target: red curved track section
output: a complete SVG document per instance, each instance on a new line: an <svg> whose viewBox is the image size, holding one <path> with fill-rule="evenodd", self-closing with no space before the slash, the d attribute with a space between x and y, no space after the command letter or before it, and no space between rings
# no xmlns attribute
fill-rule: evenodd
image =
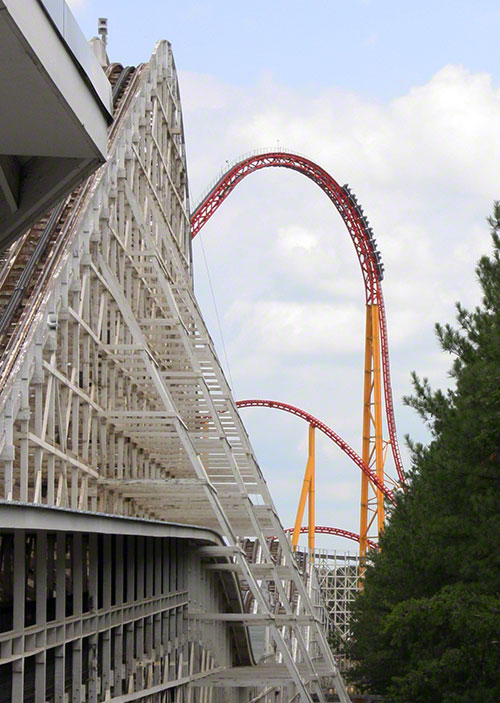
<svg viewBox="0 0 500 703"><path fill-rule="evenodd" d="M378 487L391 502L395 503L394 495L377 476L377 475L348 444L328 426L310 414L294 406L276 401L271 400L253 399L236 401L237 408L250 407L265 407L272 408L287 412L299 417L321 431L330 439L367 475L374 485Z"/></svg>
<svg viewBox="0 0 500 703"><path fill-rule="evenodd" d="M372 233L367 221L354 196L346 189L338 184L335 179L317 164L302 156L285 152L270 152L251 156L242 160L228 169L195 209L191 216L191 232L193 239L240 181L251 173L268 167L284 167L301 173L317 184L326 194L335 206L347 228L355 248L363 276L365 288L366 302L372 304L378 303L379 308L382 366L388 430L394 461L400 482L403 486L405 482L404 472L397 437L390 375L389 350L386 316L381 283L382 273L379 256L375 249Z"/></svg>
<svg viewBox="0 0 500 703"><path fill-rule="evenodd" d="M359 534L342 529L328 526L315 526L315 534L326 534L344 537L353 541L357 541L359 544L360 538ZM378 544L371 540L367 540L369 547L374 549L378 549ZM303 534L308 533L308 526L302 526L299 533ZM286 528L284 533L293 533L294 528Z"/></svg>

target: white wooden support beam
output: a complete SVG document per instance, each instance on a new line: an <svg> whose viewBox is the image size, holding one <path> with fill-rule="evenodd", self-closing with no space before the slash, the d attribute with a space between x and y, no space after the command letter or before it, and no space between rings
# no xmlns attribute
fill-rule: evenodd
<svg viewBox="0 0 500 703"><path fill-rule="evenodd" d="M256 613L221 613L217 612L209 613L192 611L188 613L188 618L201 621L218 622L243 622L249 625L270 625L274 623L278 626L309 625L317 621L312 615L277 615L275 614L263 615Z"/></svg>

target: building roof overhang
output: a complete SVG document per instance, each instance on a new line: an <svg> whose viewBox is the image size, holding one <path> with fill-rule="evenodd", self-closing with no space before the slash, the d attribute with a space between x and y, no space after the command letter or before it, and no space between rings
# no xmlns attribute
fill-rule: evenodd
<svg viewBox="0 0 500 703"><path fill-rule="evenodd" d="M107 150L107 129L112 117L112 100L110 84L64 0L0 0L0 248L4 248L101 164L105 161Z"/></svg>

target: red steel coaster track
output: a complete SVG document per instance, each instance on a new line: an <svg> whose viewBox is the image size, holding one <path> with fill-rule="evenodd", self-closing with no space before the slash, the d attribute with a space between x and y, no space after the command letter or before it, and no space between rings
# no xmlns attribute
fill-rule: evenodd
<svg viewBox="0 0 500 703"><path fill-rule="evenodd" d="M360 535L356 533L339 528L328 526L321 526L315 525L315 534L325 534L343 537L359 543L360 541ZM368 546L373 549L378 549L377 543L371 540L368 540ZM308 526L302 526L299 533L304 534L308 532ZM295 528L286 528L284 533L292 533Z"/></svg>
<svg viewBox="0 0 500 703"><path fill-rule="evenodd" d="M360 535L337 528L318 528L315 523L315 429L318 429L337 445L363 472L363 477L370 481L390 502L395 503L394 495L377 475L350 446L350 445L328 426L309 413L294 406L279 401L256 399L236 401L237 408L254 407L265 407L286 412L305 420L309 426L309 442L308 459L298 506L294 528L289 528L285 531L292 531L292 541L293 551L297 549L300 533L308 532L308 546L310 553L314 554L315 544L315 535L319 532L344 536L357 540L361 544ZM308 526L303 528L302 524L306 501L308 501ZM377 547L376 542L366 537L366 541L364 554L368 548Z"/></svg>
<svg viewBox="0 0 500 703"><path fill-rule="evenodd" d="M254 407L265 407L280 410L294 415L306 421L311 426L318 429L337 445L361 470L382 492L390 502L395 503L394 494L377 475L363 460L348 443L344 440L331 428L309 413L294 406L274 400L251 399L236 401L237 408Z"/></svg>
<svg viewBox="0 0 500 703"><path fill-rule="evenodd" d="M364 213L355 196L347 185L340 186L333 177L317 164L303 156L283 151L271 151L246 157L227 169L194 210L191 216L191 231L193 239L226 198L247 175L264 168L280 167L290 169L303 174L319 186L335 206L346 226L356 251L364 282L366 307L364 410L363 417L363 463L374 469L379 481L375 482L365 471L362 475L361 496L360 555L364 555L368 546L368 532L375 522L378 534L383 528L385 515L384 498L386 494L380 486L388 480L394 482L384 470L387 453L390 444L399 483L403 487L405 479L399 446L397 440L390 372L387 324L382 287L384 269L372 230ZM382 390L382 375L387 427L389 439L383 440L383 428L381 394Z"/></svg>

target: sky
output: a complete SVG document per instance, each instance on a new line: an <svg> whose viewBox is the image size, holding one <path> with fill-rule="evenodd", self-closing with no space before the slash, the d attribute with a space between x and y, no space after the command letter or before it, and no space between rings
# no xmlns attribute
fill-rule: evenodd
<svg viewBox="0 0 500 703"><path fill-rule="evenodd" d="M147 61L158 38L172 42L181 88L192 204L227 163L252 150L279 147L302 153L321 165L340 183L349 182L373 227L385 265L384 296L386 302L397 427L406 466L410 465L403 435L425 442L429 436L414 412L402 404L402 397L411 392L410 374L413 369L437 386L447 387L450 359L440 351L433 330L435 321L453 322L456 300L473 307L480 299L474 269L477 258L491 249L486 219L494 199L500 199L500 64L498 46L500 7L495 1L402 2L395 0L226 1L172 2L165 0L73 0L70 4L86 36L95 35L98 17L108 17L110 59L127 65ZM236 398L271 398L302 407L326 423L361 452L364 333L364 297L361 274L351 242L333 205L315 185L297 173L270 168L243 180L194 241L195 290ZM272 410L251 408L240 411L285 527L293 524L307 453L307 425L296 418ZM359 532L359 473L326 438L317 437L317 523ZM355 545L339 538L320 537L320 547L355 551ZM229 364L228 369L210 288L211 281Z"/></svg>

